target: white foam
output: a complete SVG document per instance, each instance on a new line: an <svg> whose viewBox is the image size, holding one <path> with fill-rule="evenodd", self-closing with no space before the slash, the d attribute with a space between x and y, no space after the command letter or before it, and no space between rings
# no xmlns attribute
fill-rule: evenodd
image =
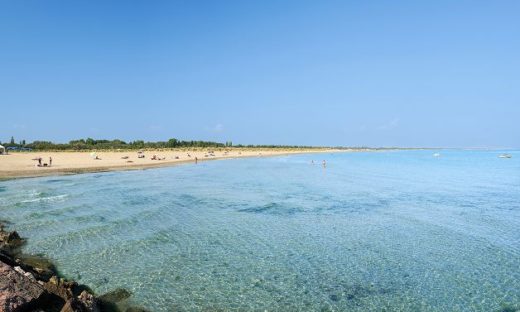
<svg viewBox="0 0 520 312"><path fill-rule="evenodd" d="M21 203L41 202L52 202L59 201L69 196L66 194L61 194L63 195L58 195L54 196L44 197L32 199L21 201Z"/></svg>

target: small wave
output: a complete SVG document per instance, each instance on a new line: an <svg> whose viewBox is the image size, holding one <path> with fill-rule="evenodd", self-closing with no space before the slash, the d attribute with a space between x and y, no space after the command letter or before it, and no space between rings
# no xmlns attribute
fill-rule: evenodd
<svg viewBox="0 0 520 312"><path fill-rule="evenodd" d="M240 212L255 213L261 213L277 215L290 215L295 214L302 211L300 209L292 207L288 207L277 203L270 203L265 205L261 206L250 207L241 209L239 209Z"/></svg>
<svg viewBox="0 0 520 312"><path fill-rule="evenodd" d="M66 182L70 180L62 179L52 179L45 181L48 183L55 183Z"/></svg>
<svg viewBox="0 0 520 312"><path fill-rule="evenodd" d="M390 206L390 201L386 199L363 200L363 199L348 200L350 201L341 200L334 202L327 206L322 210L335 213L365 213L377 210L383 208Z"/></svg>
<svg viewBox="0 0 520 312"><path fill-rule="evenodd" d="M63 195L50 196L46 197L42 197L26 200L20 202L22 203L41 202L52 202L59 201L64 199L69 196L67 194L63 194Z"/></svg>

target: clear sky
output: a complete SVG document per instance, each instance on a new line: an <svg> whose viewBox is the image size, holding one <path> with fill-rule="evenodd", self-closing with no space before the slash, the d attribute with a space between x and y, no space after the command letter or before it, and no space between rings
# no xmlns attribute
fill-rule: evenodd
<svg viewBox="0 0 520 312"><path fill-rule="evenodd" d="M169 138L214 140L248 144L273 144L379 146L514 147L520 147L520 1L228 1L0 1L0 140L49 140L64 142L77 138L165 140Z"/></svg>

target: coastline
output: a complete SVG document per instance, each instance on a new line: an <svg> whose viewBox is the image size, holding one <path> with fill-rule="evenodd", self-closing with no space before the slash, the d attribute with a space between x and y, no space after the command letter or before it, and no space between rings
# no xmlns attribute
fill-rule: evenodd
<svg viewBox="0 0 520 312"><path fill-rule="evenodd" d="M229 186L236 186L236 181L240 181L230 177L235 177L235 176L227 176L228 172L244 172L244 168L259 165L262 175L264 172L266 177L279 177L276 175L278 172L282 172L277 170L284 170L286 168L286 163L295 163L297 169L303 169L302 171L298 170L294 171L297 174L293 177L299 179L295 181L300 181L306 177L300 174L305 170L305 173L307 172L307 170L301 167L308 168L308 172L313 174L312 177L319 177L328 172L326 170L322 170L319 165L313 167L310 164L311 158L322 159L322 157L332 164L330 167L334 170L344 169L342 171L345 172L345 168L358 168L359 170L352 170L344 180L334 180L346 182L352 181L352 184L347 184L344 185L352 185L358 181L365 184L361 186L364 189L368 189L367 186L370 188L373 185L377 188L379 187L378 184L373 182L381 179L381 176L373 173L380 173L383 168L378 166L371 169L362 165L365 162L354 162L354 161L366 160L366 158L372 158L368 163L383 164L386 163L394 164L388 161L394 159L396 155L392 155L393 153L381 153L382 155L377 155L376 153L360 153L360 154L355 154L356 153L332 154L323 154L319 155L307 154L308 155L292 157L291 156L275 158L274 159L261 159L259 158L235 162L234 161L228 163L213 163L213 165L210 164L202 164L202 167L191 166L168 169L168 170L153 170L153 171L147 171L155 177L154 182L159 182L152 184L149 189L154 192L150 194L148 193L139 194L138 197L152 195L154 199L159 197L163 198L164 191L170 188L171 185L168 183L160 183L163 182L160 178L162 175L168 176L168 172L172 172L179 170L183 171L190 168L195 169L186 171L188 175L184 175L183 183L188 182L187 180L198 180L198 179L191 179L192 173L200 174L203 176L205 176L213 170L217 169L219 174L226 170L225 175L218 175L217 177L220 179L208 180L208 184L198 184L200 186L200 189L205 190L205 189L211 190L208 186L214 184L219 181L225 182L230 181ZM215 233L215 231L219 231L220 229L228 229L222 226L223 224L231 224L230 228L231 230L235 224L241 224L235 221L242 219L246 219L250 216L252 223L244 223L243 227L248 229L254 229L255 222L258 222L258 220L264 219L264 215L267 219L275 220L276 223L266 223L265 226L258 229L258 232L253 233L253 235L248 237L240 236L239 239L246 242L248 247L250 244L255 244L255 241L250 239L255 235L258 235L258 233L266 233L263 230L269 226L271 230L283 229L286 226L287 220L296 219L296 218L284 212L287 211L291 214L295 211L290 209L293 209L294 206L291 203L285 206L278 206L274 204L269 204L273 202L275 203L284 201L283 197L273 198L267 198L266 202L258 201L258 204L254 204L250 206L245 205L246 202L250 203L251 202L256 203L257 201L251 200L251 197L242 197L247 198L247 200L240 199L239 201L232 200L229 202L227 201L222 201L222 202L216 201L222 197L214 197L210 196L207 198L212 199L215 198L216 200L214 202L218 202L215 206L210 206L209 201L201 200L198 203L193 201L179 202L186 203L187 211L200 206L202 209L207 209L206 207L210 209L210 214L208 215L210 218L207 219L199 219L199 214L197 213L197 218L192 223L186 222L188 219L179 216L183 216L176 211L174 220L182 220L182 227L187 228L193 227L194 224L196 227L198 222L202 223L201 227L208 224L216 224L215 227L211 227L208 231L182 231L170 237L176 237L172 241L168 240L168 235L163 235L163 232L158 231L160 234L156 236L157 240L149 241L145 239L146 242L153 242L155 244L157 242L175 243L179 241L186 241L192 237L195 237L192 239L196 240L196 236L189 236L185 233L197 233L202 235L199 236L204 237L203 235L207 235L206 233ZM61 217L65 217L64 219L68 219L72 217L77 217L78 215L72 215L66 210L59 209L65 207L71 206L68 202L60 206L61 199L58 202L48 201L48 203L45 203L47 200L43 200L43 204L37 203L16 205L26 199L25 196L19 197L18 194L24 194L23 191L29 189L36 189L36 191L44 191L47 190L46 194L41 195L43 198L54 197L53 195L56 195L64 193L55 193L54 191L50 191L50 189L61 190L66 189L70 183L69 178L66 178L65 181L60 181L61 179L56 179L56 182L46 183L48 179L42 179L21 180L21 182L16 180L12 184L14 189L11 189L10 183L2 183L5 184L6 191L4 193L0 193L3 195L5 194L5 202L10 204L8 206L4 218L12 220L14 223L9 224L9 228L12 231L13 229L20 230L20 235L29 237L29 243L36 242L36 237L39 237L40 232L43 232L41 238L43 235L49 235L49 234L43 234L46 232L45 228L31 227L27 227L29 223L22 225L24 222L29 222L29 213L33 213L36 212L36 215L34 217L31 217L32 220L30 222L38 226L41 224L47 224L43 222L45 220L56 220L59 221L56 224L59 227L66 222L61 223L62 220ZM86 276L85 269L89 267L76 263L76 267L79 268L76 275L75 269L71 266L68 268L66 277L67 276L75 279L80 282L82 281L91 286L98 287L105 276L111 280L111 284L109 284L108 288L98 288L98 289L103 289L100 293L112 290L120 285L129 289L132 289L133 292L135 292L135 297L130 297L129 302L136 302L136 304L144 305L145 307L152 307L152 305L144 304L144 303L149 301L138 301L134 299L138 298L138 296L141 296L142 289L135 288L133 284L113 283L112 280L115 280L115 275L117 274L108 272L117 272L109 269L98 272L98 275L93 279L85 279L81 275ZM193 263L193 266L188 265L182 266L183 269L178 270L162 270L158 271L161 272L161 275L176 277L178 275L181 276L183 282L180 282L179 280L170 279L170 282L175 282L175 284L170 284L170 285L177 285L179 289L192 281L187 277L189 274L183 275L190 271L189 268L198 268L199 265L206 262L205 257L209 257L211 259L211 254L208 255L204 252L213 246L215 240L213 238L204 241L207 243L197 243L202 247L199 249L201 252L197 252L193 254L196 256L192 258L183 258L186 259L175 263L172 267L181 267L181 264ZM335 212L331 214L329 214L333 223L336 216L342 216L344 211L348 217L344 219L351 219L350 216L355 216L355 218L360 218L356 220L361 220L362 222L358 223L359 228L354 228L352 232L349 229L342 234L342 236L332 234L331 237L326 237L330 241L339 241L332 238L347 237L349 233L363 233L362 228L365 226L364 220L366 220L367 213L361 213L358 215L356 211L347 211L342 206L335 206L338 202L341 202L342 197L334 198L334 200L330 202L330 212ZM485 166L475 166L473 162L468 162L464 160L471 158L472 156L480 156L480 159L483 161L483 164L489 162L505 164L503 168L515 168L507 165L509 162L506 159L505 162L503 160L498 160L496 157L492 158L488 158L493 156L493 153L481 153L480 155L474 155L473 153L465 153L465 154L454 153L453 155L449 155L448 153L442 155L448 161L452 156L456 156L455 158L452 158L453 164L456 164L461 168L485 168ZM414 154L419 156L426 156L426 161L431 160L430 162L434 165L430 168L433 175L423 175L428 177L421 180L422 178L416 180L419 182L427 182L428 184L418 186L422 189L423 186L433 186L433 191L439 191L439 196L448 195L446 202L447 203L453 202L453 199L449 195L451 194L455 197L459 196L459 192L454 192L453 194L451 189L446 189L446 193L442 193L440 191L445 189L443 186L435 182L439 180L436 179L441 177L438 177L435 175L435 170L439 168L435 163L438 163L438 158L431 158L431 153ZM357 285L352 286L352 288L345 287L345 294L356 298L355 300L349 300L353 304L361 301L357 301L359 297L359 300L364 300L365 293L367 296L379 296L379 291L384 296L389 293L389 291L394 291L395 289L389 290L386 288L386 285L381 286L377 285L375 289L370 286L366 286L367 284L361 284L361 288L355 288ZM327 201L323 200L325 197L315 196L313 194L322 193L323 188L316 187L316 184L311 184L309 188L303 189L301 193L292 193L301 196L297 194L305 194L301 197L306 198L307 193L312 202L309 201L309 207L315 207L316 209L324 209L320 207L327 205ZM393 165L390 166L385 166L384 170L390 174L390 179L385 181L397 185L409 186L408 176L405 175L409 172L408 170L402 170L403 167L395 168ZM151 206L152 208L149 210L151 212L149 216L153 216L152 219L158 221L159 223L147 223L149 225L151 224L160 224L160 222L168 220L167 216L172 216L168 214L161 214L155 207L162 206L162 202L152 202L142 201L140 202L137 200L135 204L137 206ZM94 183L88 183L88 185L102 185L101 188L89 189L89 186L86 189L81 186L81 182L77 189L88 194L90 194L92 190L109 189L112 186L116 186L122 182L117 177L120 177L120 174L110 174L109 179L112 179L108 184L95 182ZM236 209L230 210L231 213L223 216L220 223L218 218L214 218L216 215L211 213L211 210L222 206L236 207ZM370 205L373 205L373 201L359 201L360 206L357 211L367 211L368 209L371 209L369 212L371 216L373 211L375 216L379 214L380 208L373 209L375 207ZM259 180L258 172L251 171L251 172L246 172L246 174L249 174L250 180L253 184L244 183L245 189L253 189L251 193L254 194L256 184ZM229 241L229 245L224 245L222 248L219 247L222 253L218 252L211 253L216 255L225 255L229 249L228 246L245 246L237 244L237 241ZM139 186L145 186L149 185L146 183L146 179L140 179L137 177L135 180L138 180L145 183L140 183L135 185L124 183L126 189L138 189ZM403 215L402 211L398 210L393 221L392 219L388 220L389 222L385 222L381 225L381 230L386 231L388 228L384 224L389 224L389 222L398 221L400 217ZM250 285L250 280L248 275L244 274L245 286L251 286L251 289L257 289L257 280L250 279L253 281ZM226 233L225 236L217 236L220 241L224 241L231 234L232 236L234 233L241 233L244 232L239 226L237 232L222 231L221 233ZM299 229L301 228L299 223L294 229L285 233L293 234L296 242L299 239ZM474 171L456 170L456 171L465 177L468 177L469 182L474 175L472 173ZM322 222L321 224L323 225L323 231L320 231L320 233L335 233L331 231L329 232L330 228L327 228L329 226L329 222ZM385 198L388 199L386 192L381 194L381 197L378 197L377 191L367 195L372 198ZM409 157L410 155L397 155L400 157L403 157L411 160L412 168L417 168L414 165L416 162L412 159L417 157ZM75 178L75 180L91 179L94 176L98 176L98 175L83 175ZM364 181L357 178L365 175L375 177L372 181ZM108 233L110 234L115 233L111 231L108 231L102 235L97 235L96 230L93 237L111 237L105 235ZM345 165L349 167L339 167L339 160L343 157L346 161ZM55 246L64 246L60 244L58 245L48 245L52 248L46 250L50 250L50 253L45 253L52 255L56 247ZM277 171L275 175L272 174L273 172L266 171L266 167L273 167L274 166ZM75 244L81 239L72 244L68 247L77 248L76 251L84 250L83 248L78 248L80 246ZM178 193L183 194L183 193L191 194L183 191L187 189L193 189L193 186L197 184L191 184ZM221 272L229 274L229 272L233 272L234 275L238 270L234 269L233 262L231 268L237 271L229 271L229 272L224 271L224 269L219 269L218 273ZM75 250L71 249L75 258L64 258L70 261L68 264L71 264L72 261L75 261L76 256L74 254ZM143 216L147 216L147 214L137 214L138 217L129 220L137 220L143 218ZM410 246L403 246L401 249L405 255ZM329 280L330 282L324 285L336 285L333 278ZM465 188L464 183L456 183L461 186L460 190L469 190ZM136 237L131 237L128 246L134 245L133 242ZM130 180L134 180L134 174L131 174L128 176L128 174L122 174L130 178ZM112 207L116 206L116 210L120 208L113 204L112 202L106 204L107 207L111 206ZM463 209L462 211L466 211L465 202L462 202L460 207ZM396 177L405 177L400 185ZM185 244L184 246L187 246L187 248L182 250L187 250L187 248L192 248L193 245L192 243ZM128 219L125 220L126 214L121 215L125 221L122 224L127 225ZM178 229L181 226L175 225L166 229ZM355 224L356 222L352 222L351 220L345 220L345 224ZM27 229L31 230L31 228L35 230L31 233L29 230L27 234L24 234L23 231ZM72 241L74 241L74 238L87 237L82 235L74 235ZM338 194L342 194L345 188L338 188ZM41 216L38 216L39 213L42 214L43 213L47 214L47 217L44 219ZM111 215L111 213L97 214L97 216L104 216ZM127 192L117 192L117 193L123 193L121 198L126 199L125 197L127 196L125 193ZM325 183L325 180L313 179L319 183ZM281 214L276 213L275 209L283 209ZM254 257L251 257L251 262L243 262L250 265L255 259ZM106 178L106 173L102 175L100 182ZM497 199L504 194L501 192L497 193ZM333 304L336 304L338 301L332 299L329 300ZM279 190L283 191L285 188L279 188L278 185L275 185L277 187L277 192ZM360 255L364 254L363 249L358 249ZM393 282L393 277L388 278L389 284ZM270 178L264 181L270 183L274 180ZM386 206L388 202L382 202L384 207L392 207L392 206ZM230 189L217 189L221 192L225 190L234 190L231 188ZM422 197L418 197L417 201L422 203ZM25 206L31 207L30 209L19 209ZM237 206L228 205L228 203L237 203ZM318 261L323 261L323 258L316 259L316 263L319 263ZM418 215L423 216L422 211L418 210ZM148 297L145 296L139 298L149 299L151 297L148 295ZM402 188L406 194L408 190L406 187ZM363 237L368 237L367 241L370 239L370 235L363 235ZM155 255L157 253L157 250L155 252L149 252L149 254ZM489 201L491 203L496 200L493 198L489 199ZM442 207L445 204L440 202L438 207ZM125 245L123 241L118 241L118 244L121 243L120 245ZM368 227L366 234L370 233L371 229ZM60 258L56 257L56 264L58 264ZM230 216L235 215L239 218L229 218ZM487 198L487 194L482 194L484 199ZM489 172L493 175L493 166ZM164 184L165 188L156 188ZM172 202L170 199L166 199L164 202ZM162 265L163 261L158 261L157 264ZM450 171L448 177L452 176L453 172ZM138 209L133 212L142 212L142 210ZM93 224L95 229L100 224ZM508 282L505 286L514 284L513 282L510 283ZM238 259L238 261L241 261L241 257L236 257L235 259ZM212 268L214 264L208 265L208 268ZM203 272L213 273L209 270L206 271L201 270ZM273 227L273 225L280 225L279 228ZM94 207L95 205L89 205L85 207ZM281 262L280 265L286 264L287 262ZM470 196L474 192L470 189ZM413 207L407 211L414 211ZM121 266L128 270L128 266ZM8 208L13 207L10 213ZM295 216L298 216L298 211L295 212ZM447 214L446 217L451 217L451 214ZM197 284L205 287L207 286L203 284ZM203 299L205 293L201 292ZM437 189L435 187L437 184L440 187ZM482 169L474 169L475 172ZM237 175L236 177L242 177L243 175ZM285 177L289 175L281 175L281 177ZM283 192L291 195L291 192ZM154 227L146 227L150 229L154 229ZM322 238L317 242L323 242ZM396 194L396 197L401 196L400 194ZM402 271L406 274L407 269ZM313 189L317 190L315 191L308 192ZM85 203L80 201L74 203ZM499 181L500 178L496 178L496 181ZM258 191L262 191L261 188L258 188ZM161 196L154 196L161 193ZM510 181L506 176L506 181ZM478 180L475 185L479 185ZM237 191L241 191L241 188L237 189ZM189 199L188 197L184 197L183 199ZM108 224L103 221L103 225ZM86 234L92 232L82 232ZM306 246L304 250L309 250ZM262 279L259 283L264 283ZM137 285L141 285L139 280ZM380 244L375 245L379 248ZM177 251L173 250L172 253L175 253ZM330 175L325 175L326 177L330 177ZM338 184L329 184L333 186ZM244 207L240 207L239 205L244 205ZM145 228L140 226L136 228ZM143 237L149 237L148 234ZM95 259L96 253L92 259ZM144 258L140 258L139 260L144 260ZM268 270L269 267L263 267ZM130 275L124 275L129 278ZM56 234L50 233L51 236ZM38 249L34 248L37 253ZM383 262L382 265L384 264L386 266L387 264ZM75 194L75 192L71 192L71 194ZM308 218L312 222L312 218ZM312 230L312 226L308 227ZM163 251L163 249L159 249L159 251ZM15 265L12 266L13 269L15 268ZM121 294L125 294L122 290ZM197 192L192 194L197 195ZM86 219L81 219L82 222ZM204 222L204 220L209 220L209 221ZM425 231L428 231L428 228L425 229ZM274 250L269 247L269 250ZM390 265L393 261L390 260ZM22 276L26 273L21 273ZM516 289L512 286L511 289ZM327 293L324 293L326 298ZM380 156L384 158L379 159ZM37 186L42 185L41 188ZM61 263L66 264L65 261ZM282 274L284 271L280 270ZM505 291L507 295L507 288ZM462 167L461 164L465 164ZM397 175L402 173L403 175ZM511 175L514 178L514 174ZM289 179L288 181L294 181ZM298 185L291 183L292 185ZM507 184L504 187L507 188ZM40 197L40 195L34 195ZM311 204L313 202L317 204ZM443 211L438 209L437 211ZM317 211L320 214L320 210ZM304 213L308 213L305 210ZM55 212L59 212L56 215ZM78 230L81 231L81 227ZM188 239L182 239L188 237ZM280 244L284 244L283 241ZM422 245L421 248L425 248ZM135 254L135 250L132 253ZM106 254L112 254L108 252ZM367 258L370 259L370 255ZM123 259L118 257L117 259ZM264 272L263 270L258 272ZM256 273L255 275L261 275ZM360 289L358 293L357 289ZM180 299L179 302L183 302ZM357 203L353 200L352 202ZM240 168L241 170L236 170ZM201 183L198 181L196 183ZM92 192L97 194L97 192ZM87 198L92 196L87 196ZM78 207L83 207L78 205ZM400 207L395 208L400 209ZM35 237L33 241L32 238ZM66 241L69 239L64 239ZM38 245L33 245L38 247ZM241 273L236 273L237 275ZM275 279L270 279L274 281ZM237 283L237 285L242 285ZM396 291L401 291L398 289ZM337 295L337 293L332 293ZM495 175L491 176L496 177ZM93 220L96 220L94 217ZM224 281L227 281L225 278ZM341 293L338 296L341 296ZM253 304L253 301L250 302Z"/></svg>
<svg viewBox="0 0 520 312"><path fill-rule="evenodd" d="M125 151L71 152L66 151L54 152L17 152L6 155L0 155L0 181L23 178L66 175L101 172L136 170L140 170L172 166L190 163L195 163L195 157L198 162L217 160L259 157L269 157L293 155L297 154L350 152L357 151L353 149L344 149L346 150L327 148L305 149L273 149L250 149L206 150L155 150L143 152L144 158L137 158L137 151ZM47 162L50 156L53 160L52 166L36 167L38 157L42 157L42 162ZM151 160L154 154L160 160ZM95 155L100 159L94 159Z"/></svg>
<svg viewBox="0 0 520 312"><path fill-rule="evenodd" d="M0 311L30 310L34 308L42 308L50 310L70 312L79 311L146 311L143 307L135 306L119 306L119 302L133 295L125 289L115 289L108 293L100 295L93 292L88 285L79 284L73 280L65 280L59 273L54 265L49 259L36 255L27 254L22 251L26 240L13 230L9 221L0 220L0 303L6 304L0 307ZM137 153L127 152L99 152L100 161L89 158L89 152L45 152L15 153L1 156L0 181L33 177L130 170L137 170L173 166L195 162L193 158L197 157L200 162L204 161L259 157L272 157L298 154L347 152L353 150L325 149L298 149L292 150L262 149L260 150L236 150L232 152L216 151L212 154L205 151L145 151L147 159L140 163L129 163L123 162L122 156ZM54 161L62 159L67 163L49 167L26 166L25 162L35 163L34 157L53 157ZM180 154L181 152L191 154L191 158L177 159L171 154ZM162 157L172 158L153 162L149 160L149 155L155 155ZM84 166L87 161L97 166ZM103 165L99 165L104 159L108 161ZM136 155L127 159L137 159ZM120 164L113 164L116 160ZM7 226L8 230L3 229Z"/></svg>

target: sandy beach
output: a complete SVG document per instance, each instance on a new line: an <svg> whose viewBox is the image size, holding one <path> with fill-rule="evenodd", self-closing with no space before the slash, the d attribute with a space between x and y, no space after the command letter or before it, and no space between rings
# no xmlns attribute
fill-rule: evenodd
<svg viewBox="0 0 520 312"><path fill-rule="evenodd" d="M247 157L264 157L304 153L318 153L335 152L339 150L327 149L240 149L235 148L231 149L208 149L188 150L184 149L174 150L157 150L143 151L144 158L139 158L137 151L99 151L94 153L90 151L74 152L13 152L7 155L0 155L0 179L5 179L54 175L72 174L92 172L141 169L173 165L190 162L223 159ZM47 163L47 166L37 166L38 162L36 159L42 157L42 165ZM48 166L50 157L52 157L52 165ZM155 154L156 159L152 159Z"/></svg>

